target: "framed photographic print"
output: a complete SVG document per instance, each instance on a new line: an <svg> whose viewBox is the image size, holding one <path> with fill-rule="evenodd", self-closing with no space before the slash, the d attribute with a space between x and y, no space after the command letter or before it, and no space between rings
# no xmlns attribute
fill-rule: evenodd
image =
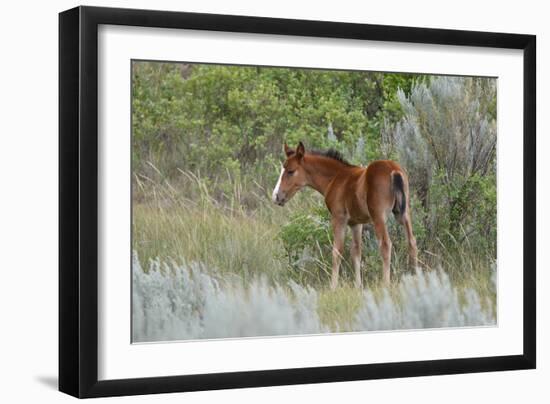
<svg viewBox="0 0 550 404"><path fill-rule="evenodd" d="M174 12L80 7L59 14L60 254L59 389L78 398L535 368L535 321L535 36L525 35Z"/></svg>

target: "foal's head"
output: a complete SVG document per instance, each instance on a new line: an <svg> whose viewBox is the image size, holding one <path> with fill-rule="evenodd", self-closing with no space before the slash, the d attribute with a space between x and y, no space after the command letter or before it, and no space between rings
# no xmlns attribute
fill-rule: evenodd
<svg viewBox="0 0 550 404"><path fill-rule="evenodd" d="M282 206L293 197L293 195L307 184L305 171L302 164L305 153L304 145L300 141L298 147L295 149L289 148L285 143L284 148L286 159L282 166L281 172L277 183L272 194L272 201L281 206Z"/></svg>

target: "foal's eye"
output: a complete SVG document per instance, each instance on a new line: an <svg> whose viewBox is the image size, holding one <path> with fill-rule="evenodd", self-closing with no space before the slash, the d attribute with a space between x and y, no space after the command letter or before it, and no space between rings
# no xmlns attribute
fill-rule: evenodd
<svg viewBox="0 0 550 404"><path fill-rule="evenodd" d="M290 176L292 176L295 172L295 170L287 170L287 174Z"/></svg>

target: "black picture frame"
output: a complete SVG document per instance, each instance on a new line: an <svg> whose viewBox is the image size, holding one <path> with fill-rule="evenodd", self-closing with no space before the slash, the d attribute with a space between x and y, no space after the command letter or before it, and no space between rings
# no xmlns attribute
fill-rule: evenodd
<svg viewBox="0 0 550 404"><path fill-rule="evenodd" d="M77 397L96 397L314 383L524 369L533 369L536 365L536 163L536 36L527 35L313 21L176 12L86 7L79 7L59 13L59 390ZM172 376L98 381L98 86L98 28L100 24L218 31L433 44L518 49L523 51L524 68L523 111L524 173L523 206L523 354L519 355L356 365Z"/></svg>

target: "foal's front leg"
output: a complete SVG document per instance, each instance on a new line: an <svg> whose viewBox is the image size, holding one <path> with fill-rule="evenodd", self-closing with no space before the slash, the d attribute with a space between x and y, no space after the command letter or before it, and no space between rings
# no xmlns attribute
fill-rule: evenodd
<svg viewBox="0 0 550 404"><path fill-rule="evenodd" d="M352 233L352 239L351 256L355 274L355 288L362 288L361 273L361 261L362 239L362 232L363 224L357 224L352 226L351 225Z"/></svg>
<svg viewBox="0 0 550 404"><path fill-rule="evenodd" d="M332 224L334 236L332 255L332 268L331 289L335 290L338 284L339 269L342 257L344 246L345 230L346 226L344 219L332 217Z"/></svg>

